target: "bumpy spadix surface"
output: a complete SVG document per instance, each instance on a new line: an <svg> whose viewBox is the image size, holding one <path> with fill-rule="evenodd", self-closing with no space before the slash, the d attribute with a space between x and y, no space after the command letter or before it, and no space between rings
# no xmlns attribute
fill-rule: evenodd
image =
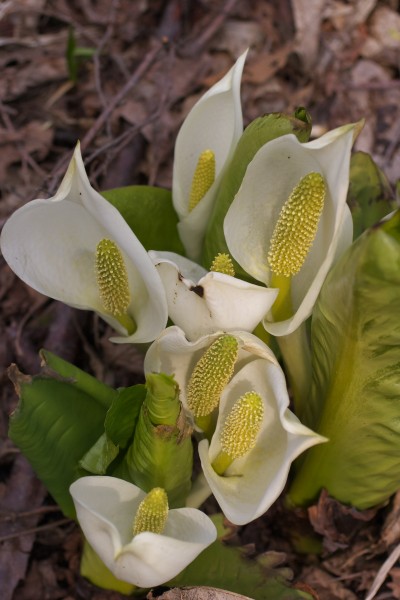
<svg viewBox="0 0 400 600"><path fill-rule="evenodd" d="M235 337L229 335L225 335L217 339L204 353L196 365L190 378L187 389L187 403L189 408L193 413L195 417L207 416L218 406L221 393L232 376L238 353L238 343Z"/></svg>
<svg viewBox="0 0 400 600"><path fill-rule="evenodd" d="M127 271L123 257L117 245L112 240L104 239L99 242L96 249L95 264L97 281L102 302L106 311L116 317L123 315L127 310L130 303L130 296L128 276Z"/></svg>
<svg viewBox="0 0 400 600"><path fill-rule="evenodd" d="M243 123L240 99L240 81L247 52L244 52L226 75L206 92L193 107L183 123L176 140L174 157L173 178L173 205L179 217L178 230L188 257L195 260L200 260L203 240L219 183L243 130ZM199 157L206 151L206 163L209 148L215 156L215 174L210 178L211 171L209 161L206 167L207 176L202 175L200 179L204 180L205 184L198 187L196 171L202 172L203 167L198 167ZM189 198L193 189L193 199Z"/></svg>
<svg viewBox="0 0 400 600"><path fill-rule="evenodd" d="M309 251L315 238L324 203L326 192L325 182L321 174L312 172L303 177L296 186L283 206L272 234L268 256L268 262L273 273L289 277L298 273L303 265Z"/></svg>
<svg viewBox="0 0 400 600"><path fill-rule="evenodd" d="M202 152L199 157L193 177L190 193L189 202L189 211L193 210L205 195L215 180L216 164L214 151L207 149Z"/></svg>
<svg viewBox="0 0 400 600"><path fill-rule="evenodd" d="M269 311L277 296L279 290L252 284L234 277L229 257L223 255L215 261L209 273L197 264L177 254L165 252L149 252L164 284L167 299L169 316L173 322L184 330L188 339L195 340L208 333L227 332L238 329L252 331Z"/></svg>
<svg viewBox="0 0 400 600"><path fill-rule="evenodd" d="M204 475L223 512L230 521L239 525L245 524L263 514L277 498L284 488L292 461L306 449L325 440L301 424L294 414L288 409L289 401L284 373L271 350L255 336L249 333L236 331L230 334L238 340L238 354L233 375L222 391L216 427L210 442L206 438L200 441L198 449ZM175 327L170 327L164 331L148 350L145 360L145 372L156 372L173 373L181 391L182 402L187 409L186 390L194 365L221 334L205 336L194 342L189 342L182 331ZM213 464L223 452L221 441L223 428L238 399L249 392L258 394L263 404L263 414L259 430L255 437L255 445L243 456L236 458L220 473L215 471Z"/></svg>
<svg viewBox="0 0 400 600"><path fill-rule="evenodd" d="M224 223L224 232L229 252L245 271L258 280L273 288L273 275L280 276L278 272L291 275L290 296L292 313L277 319L272 312L262 321L266 330L276 336L286 336L295 331L310 315L324 280L335 259L352 243L352 218L346 202L349 179L350 154L354 138L360 129L361 123L344 126L329 132L320 138L307 143L300 143L294 135L284 135L269 142L259 149L248 166L240 188L227 212ZM308 199L316 198L317 204L324 203L320 215L307 208L304 222L295 206L304 205L303 188ZM301 233L301 242L298 246L293 234Z"/></svg>
<svg viewBox="0 0 400 600"><path fill-rule="evenodd" d="M210 271L221 273L233 277L235 276L235 272L232 260L228 253L218 253L211 264Z"/></svg>
<svg viewBox="0 0 400 600"><path fill-rule="evenodd" d="M223 426L220 437L221 448L227 455L234 459L245 455L255 446L257 435L260 430L264 413L264 409L263 402L259 394L255 392L247 392L235 403L227 417Z"/></svg>
<svg viewBox="0 0 400 600"><path fill-rule="evenodd" d="M147 531L154 533L161 534L164 530L168 515L168 498L164 489L160 488L153 488L140 503L134 520L133 531L134 535Z"/></svg>
<svg viewBox="0 0 400 600"><path fill-rule="evenodd" d="M59 189L52 198L32 200L16 211L5 224L1 237L1 250L5 259L14 272L26 283L41 293L75 307L95 311L115 329L120 335L111 339L115 342L148 342L154 340L167 323L167 307L164 289L159 276L148 254L120 213L91 186L86 174L78 143ZM106 283L114 264L119 272L112 275L111 282ZM96 276L96 252L101 273Z"/></svg>
<svg viewBox="0 0 400 600"><path fill-rule="evenodd" d="M141 587L152 587L166 582L177 575L205 549L216 537L216 530L211 520L201 511L191 508L169 509L162 533L157 533L147 530L133 534L132 529L133 518L146 496L145 492L129 482L112 477L102 476L88 476L79 479L71 485L70 490L76 508L78 521L89 544L112 573L119 579ZM152 518L146 516L147 526L152 526ZM159 490L155 495L159 497Z"/></svg>

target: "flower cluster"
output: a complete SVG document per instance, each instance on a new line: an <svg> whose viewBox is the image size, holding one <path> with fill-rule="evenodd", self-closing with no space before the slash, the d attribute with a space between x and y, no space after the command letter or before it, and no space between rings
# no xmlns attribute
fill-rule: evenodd
<svg viewBox="0 0 400 600"><path fill-rule="evenodd" d="M347 125L323 135L320 139L304 143L293 133L271 133L250 158L244 176L227 209L220 232L225 244L210 265L200 265L207 231L234 156L239 152L243 126L240 101L240 82L246 54L242 55L230 71L197 102L181 127L175 146L172 198L178 221L177 230L187 256L144 247L119 210L90 186L78 144L60 188L53 198L33 200L15 212L4 226L0 243L5 260L21 279L40 292L75 307L95 311L118 332L110 341L121 343L152 343L145 356L148 399L130 439L114 452L121 452L119 467L106 466L107 474L79 477L70 487L78 521L90 545L116 578L143 588L162 584L178 574L217 537L213 522L197 508L206 496L213 493L226 517L233 523L241 526L264 514L284 489L292 462L304 451L327 440L302 424L289 408L290 400L284 371L268 344L271 334L277 336L289 376L296 372L287 349L289 339L309 318L323 282L333 263L352 242L352 221L346 202L350 153L357 126ZM191 431L197 436L202 473L191 492L182 494L191 476ZM168 377L154 387L149 379L155 374ZM294 395L297 391L295 376L291 383ZM295 361L306 361L299 351ZM168 317L174 325L167 328Z"/></svg>

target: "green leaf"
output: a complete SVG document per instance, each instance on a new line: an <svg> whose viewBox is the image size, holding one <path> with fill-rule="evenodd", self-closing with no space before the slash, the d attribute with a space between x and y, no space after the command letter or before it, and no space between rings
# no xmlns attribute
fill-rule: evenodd
<svg viewBox="0 0 400 600"><path fill-rule="evenodd" d="M72 82L76 83L77 79L77 62L75 56L75 52L76 44L74 32L72 27L69 28L67 44L66 51L66 58L69 78Z"/></svg>
<svg viewBox="0 0 400 600"><path fill-rule="evenodd" d="M326 488L332 497L361 509L366 509L384 501L399 488L400 452L400 210L388 220L380 223L362 235L347 251L328 276L322 289L312 320L313 380L309 412L301 417L306 424L328 438L329 442L309 450L296 476L289 495L294 504L307 504L315 500L322 488Z"/></svg>
<svg viewBox="0 0 400 600"><path fill-rule="evenodd" d="M86 578L92 583L97 586L104 589L116 591L123 595L130 596L137 588L132 584L117 579L99 557L89 544L85 538L84 540L80 568L81 575Z"/></svg>
<svg viewBox="0 0 400 600"><path fill-rule="evenodd" d="M76 46L75 34L72 27L69 28L68 37L66 51L66 58L68 70L68 74L71 81L75 83L77 82L78 72L78 67L79 59L84 58L91 58L96 52L96 48L80 47Z"/></svg>
<svg viewBox="0 0 400 600"><path fill-rule="evenodd" d="M119 462L112 465L113 461L119 455L120 449L124 449L133 438L141 406L146 395L146 386L142 384L140 384L126 388L122 388L115 392L115 396L109 409L106 414L104 426L105 431L85 455L80 462L80 466L91 473L104 476L111 465L109 475L113 474L114 468L119 470L119 463L123 460L123 456L119 456ZM129 477L127 481L131 481Z"/></svg>
<svg viewBox="0 0 400 600"><path fill-rule="evenodd" d="M119 449L108 437L104 432L79 462L81 468L93 474L100 475L105 475L109 466L119 453Z"/></svg>
<svg viewBox="0 0 400 600"><path fill-rule="evenodd" d="M42 360L43 373L52 376L56 373L80 390L95 398L101 404L108 409L118 397L119 393L118 391L103 383L74 365L47 350L42 349L39 354Z"/></svg>
<svg viewBox="0 0 400 600"><path fill-rule="evenodd" d="M221 539L226 533L223 526L223 515L213 515L212 519L217 527L220 537L210 546L178 576L167 584L174 587L193 586L210 586L244 595L256 600L296 600L305 599L312 600L309 594L290 588L284 576L274 569L263 566L261 561L244 558L240 548L225 545Z"/></svg>
<svg viewBox="0 0 400 600"><path fill-rule="evenodd" d="M218 252L229 253L223 233L223 222L227 212L242 182L247 167L259 149L269 141L286 134L294 134L302 142L308 141L311 130L311 123L308 113L301 107L293 116L279 113L272 113L254 120L245 130L237 145L234 155L221 181L215 201L212 214L210 218L204 244L202 263L208 270ZM235 270L236 274L248 279L248 275L242 270L238 264L234 261Z"/></svg>
<svg viewBox="0 0 400 600"><path fill-rule="evenodd" d="M121 448L125 448L132 439L136 426L141 406L146 396L146 386L143 384L138 384L127 388L122 388L117 391L118 395L114 399L107 413L105 421L105 432L115 445Z"/></svg>
<svg viewBox="0 0 400 600"><path fill-rule="evenodd" d="M20 397L19 405L10 418L9 436L27 458L37 474L66 515L75 518L75 510L69 491L70 484L82 474L78 465L80 459L89 450L104 431L104 420L106 412L103 397L100 402L96 396L91 396L72 381L64 380L60 377L53 378L43 375L32 377L25 376L18 371L17 366L12 366L9 371L9 375L13 382Z"/></svg>
<svg viewBox="0 0 400 600"><path fill-rule="evenodd" d="M184 256L184 250L177 231L178 218L173 208L171 192L164 189L148 186L130 186L105 191L101 193L111 204L117 208L140 241L146 250L157 250L174 252Z"/></svg>
<svg viewBox="0 0 400 600"><path fill-rule="evenodd" d="M395 209L395 204L390 184L385 175L378 167L369 154L362 152L356 152L351 156L350 171L350 182L347 200L351 210L353 218L354 230L354 240L363 232Z"/></svg>

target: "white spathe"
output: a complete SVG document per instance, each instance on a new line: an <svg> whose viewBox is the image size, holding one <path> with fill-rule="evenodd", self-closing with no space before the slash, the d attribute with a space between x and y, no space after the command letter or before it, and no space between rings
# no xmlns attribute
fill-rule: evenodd
<svg viewBox="0 0 400 600"><path fill-rule="evenodd" d="M134 519L139 505L146 495L140 488L124 480L106 476L89 476L78 479L71 485L70 490L75 505L79 523L86 538L93 549L116 578L140 587L147 588L163 584L177 575L216 539L216 529L211 520L202 512L193 508L170 509L163 533L142 532L134 536L132 532Z"/></svg>
<svg viewBox="0 0 400 600"><path fill-rule="evenodd" d="M169 316L173 322L185 332L187 338L193 341L205 335L219 331L227 331L236 330L253 331L258 324L269 311L277 296L278 290L252 284L228 275L216 272L208 272L197 264L177 254L164 252L156 252L150 251L150 255L157 268L165 289Z"/></svg>
<svg viewBox="0 0 400 600"><path fill-rule="evenodd" d="M216 428L210 443L205 439L200 442L198 447L204 475L223 512L230 521L238 525L248 523L266 512L282 491L285 485L291 464L295 458L307 449L326 440L303 425L289 409L289 400L284 373L272 351L255 336L247 332L229 332L236 337L239 343L239 352L232 379L222 392ZM255 446L247 455L234 461L223 476L217 475L211 465L220 450L220 432L227 415L236 401L248 391L254 391L260 395L264 404L264 418ZM206 336L194 342L189 342L179 327L170 327L165 330L150 347L145 358L145 371L173 374L179 385L182 403L187 409L186 388L193 369L205 351L223 332Z"/></svg>
<svg viewBox="0 0 400 600"><path fill-rule="evenodd" d="M243 130L243 122L240 98L240 86L242 73L247 51L238 58L235 64L225 76L207 91L193 107L185 119L178 134L175 146L173 174L173 204L179 218L178 230L188 256L195 260L199 259L205 232L219 183L224 170L232 155ZM216 158L216 174L215 181L202 199L193 210L189 212L189 199L193 177L199 156L207 149L212 150Z"/></svg>
<svg viewBox="0 0 400 600"><path fill-rule="evenodd" d="M153 341L165 326L167 319L167 306L164 289L158 274L148 254L117 209L92 188L86 174L78 143L62 183L54 197L47 199L39 199L29 202L14 213L5 224L1 237L1 249L5 259L13 271L26 283L41 293L77 308L93 310L119 332L120 336L111 338L115 343ZM95 270L95 255L97 244L103 239L110 239L116 243L123 256L128 275L131 301L127 311L136 323L138 329L131 335L127 335L127 331L113 316L106 312L100 299Z"/></svg>
<svg viewBox="0 0 400 600"><path fill-rule="evenodd" d="M294 314L291 318L276 323L270 316L264 320L264 326L267 331L276 336L288 335L297 329L310 315L324 280L335 259L352 243L352 218L346 202L349 178L350 155L354 137L359 131L362 124L351 124L336 129L311 142L301 144L293 134L280 137L267 143L258 151L248 167L241 186L227 213L224 223L224 232L229 251L245 271L268 286L272 277L267 258L271 237L283 205L301 179L310 172L318 172L323 176L326 186L326 197L315 240L300 271L292 277L291 289Z"/></svg>

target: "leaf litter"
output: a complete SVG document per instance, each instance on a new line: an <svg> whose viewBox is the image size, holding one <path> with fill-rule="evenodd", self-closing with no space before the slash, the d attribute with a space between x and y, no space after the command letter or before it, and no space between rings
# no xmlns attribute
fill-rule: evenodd
<svg viewBox="0 0 400 600"><path fill-rule="evenodd" d="M224 73L248 45L251 49L244 74L242 94L245 124L265 112L290 111L305 104L312 115L316 136L340 124L366 117L366 126L355 147L371 153L394 187L400 168L400 12L398 0L250 0L211 0L207 3L176 0L106 1L24 0L2 2L0 11L0 226L17 207L36 197L49 197L55 190L77 139L81 139L92 183L100 189L143 183L170 187L174 140L183 118L198 97ZM94 317L44 299L17 280L0 257L0 324L1 400L0 423L0 585L3 600L81 599L116 600L124 596L96 588L79 576L80 533L77 527L64 519L26 461L7 438L8 416L16 406L16 397L5 371L12 361L29 374L39 371L39 348L46 347L115 387L140 382L143 354L132 348L127 354L108 342L109 328ZM246 554L293 578L293 584L322 600L400 598L400 570L398 566L400 497L373 511L358 512L339 504L323 493L318 503L307 511L290 512L280 500L261 518L245 527L232 529L226 543L246 547ZM241 596L208 587L166 591L157 597L234 599ZM72 34L76 52L67 61L67 44Z"/></svg>

